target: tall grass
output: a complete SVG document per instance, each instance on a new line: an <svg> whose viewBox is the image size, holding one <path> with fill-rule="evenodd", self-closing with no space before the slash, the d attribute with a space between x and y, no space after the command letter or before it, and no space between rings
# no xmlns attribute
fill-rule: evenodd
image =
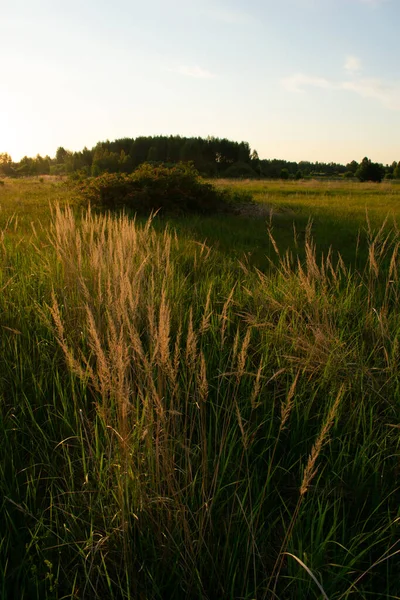
<svg viewBox="0 0 400 600"><path fill-rule="evenodd" d="M281 254L272 232L270 241L278 256L267 275L243 263L225 262L210 247L180 238L170 229L157 233L150 219L144 226L124 216L97 216L88 211L78 222L71 209L54 208L47 243L38 237L29 255L4 249L2 256L2 349L5 360L1 369L1 508L0 583L5 597L40 598L308 598L398 598L399 489L396 482L399 462L399 231L369 226L369 252L366 267L359 273L330 253L320 258L308 228L303 243L303 261L290 252Z"/></svg>

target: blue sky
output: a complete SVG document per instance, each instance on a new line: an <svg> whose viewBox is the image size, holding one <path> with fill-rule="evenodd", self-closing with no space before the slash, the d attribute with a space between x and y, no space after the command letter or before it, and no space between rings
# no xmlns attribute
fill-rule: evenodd
<svg viewBox="0 0 400 600"><path fill-rule="evenodd" d="M76 151L101 140L142 135L171 134L227 137L237 141L245 140L259 152L259 157L346 162L366 156L385 163L400 160L400 38L398 31L400 0L279 0L255 0L248 2L241 0L112 0L71 0L67 3L56 0L0 0L0 49L2 60L0 75L0 152L7 150L16 161L24 155L54 155L58 145Z"/></svg>

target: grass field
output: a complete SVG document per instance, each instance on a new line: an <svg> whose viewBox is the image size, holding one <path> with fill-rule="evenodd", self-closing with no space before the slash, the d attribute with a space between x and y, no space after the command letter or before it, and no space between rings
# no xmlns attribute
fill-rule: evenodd
<svg viewBox="0 0 400 600"><path fill-rule="evenodd" d="M387 216L389 227L393 225L393 219L399 220L400 212L400 186L395 183L376 184L370 183L307 181L248 181L219 180L218 185L250 194L257 204L271 206L273 215L272 222L274 235L280 247L284 251L288 248L297 252L302 250L295 243L293 228L294 223L301 247L309 220L311 219L313 236L319 252L327 253L330 247L341 254L347 262L360 266L368 254L367 216L373 230L378 229ZM270 253L271 247L268 236L265 235L268 218L243 218L239 220L234 217L222 220L204 219L187 219L177 225L180 231L186 231L202 240L207 239L214 246L229 254L235 251L237 255L248 253L253 264L262 268L266 266L265 256ZM357 255L357 244L359 231L360 238Z"/></svg>
<svg viewBox="0 0 400 600"><path fill-rule="evenodd" d="M219 182L251 193L255 202L272 206L272 216L219 215L146 221L80 212L72 187L61 180L7 180L0 190L0 599L47 599L102 598L129 599L344 599L400 598L400 441L400 335L399 236L400 187L394 185L306 182Z"/></svg>

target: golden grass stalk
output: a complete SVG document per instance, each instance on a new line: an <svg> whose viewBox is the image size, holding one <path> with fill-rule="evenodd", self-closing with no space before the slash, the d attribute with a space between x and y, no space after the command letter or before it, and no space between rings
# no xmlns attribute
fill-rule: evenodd
<svg viewBox="0 0 400 600"><path fill-rule="evenodd" d="M189 313L189 318L187 334L186 345L186 352L185 359L186 357L186 362L190 370L194 371L197 359L197 336L194 330L193 319L193 310L191 306Z"/></svg>
<svg viewBox="0 0 400 600"><path fill-rule="evenodd" d="M228 309L232 302L234 293L236 286L233 286L226 301L225 301L222 312L220 317L221 321L221 346L223 346L225 341L226 330L228 322Z"/></svg>
<svg viewBox="0 0 400 600"><path fill-rule="evenodd" d="M211 295L212 289L212 285L211 283L207 294L207 296L200 328L199 330L199 334L202 335L210 328L210 322L212 314L212 310L210 310Z"/></svg>
<svg viewBox="0 0 400 600"><path fill-rule="evenodd" d="M302 483L300 489L300 497L303 497L307 493L312 481L317 473L317 460L321 452L323 447L328 441L328 435L331 428L337 415L340 403L342 399L344 391L344 386L342 386L339 391L333 404L324 422L320 432L313 446L307 462L306 468L304 470Z"/></svg>
<svg viewBox="0 0 400 600"><path fill-rule="evenodd" d="M237 360L237 379L240 380L244 374L247 356L250 343L251 339L251 328L249 327L246 332L242 344Z"/></svg>
<svg viewBox="0 0 400 600"><path fill-rule="evenodd" d="M311 451L308 461L303 473L303 477L299 492L299 498L294 511L281 546L277 559L270 577L270 584L274 580L273 588L268 588L271 592L271 598L275 597L275 592L287 547L297 521L304 498L317 472L317 460L321 452L323 447L328 441L328 435L331 428L337 415L344 392L344 386L342 386L339 391L333 404L329 411Z"/></svg>
<svg viewBox="0 0 400 600"><path fill-rule="evenodd" d="M294 400L295 392L299 377L301 371L297 371L295 378L292 383L286 398L285 402L281 404L281 420L280 424L279 433L284 430L284 429L292 411L294 404Z"/></svg>
<svg viewBox="0 0 400 600"><path fill-rule="evenodd" d="M196 372L197 378L197 382L199 393L200 399L203 403L207 401L209 388L207 377L207 373L206 360L203 352L201 350L200 354L199 367Z"/></svg>

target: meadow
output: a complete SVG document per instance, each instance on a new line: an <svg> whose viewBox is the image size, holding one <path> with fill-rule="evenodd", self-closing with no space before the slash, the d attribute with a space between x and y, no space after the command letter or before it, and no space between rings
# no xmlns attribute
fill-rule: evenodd
<svg viewBox="0 0 400 600"><path fill-rule="evenodd" d="M400 187L393 183L220 181L216 185L235 188L254 202L236 207L237 214L140 219L127 214L104 214L80 208L74 186L62 179L48 178L6 180L0 191L0 599L218 599L351 599L400 598L400 434L400 336L399 235Z"/></svg>

